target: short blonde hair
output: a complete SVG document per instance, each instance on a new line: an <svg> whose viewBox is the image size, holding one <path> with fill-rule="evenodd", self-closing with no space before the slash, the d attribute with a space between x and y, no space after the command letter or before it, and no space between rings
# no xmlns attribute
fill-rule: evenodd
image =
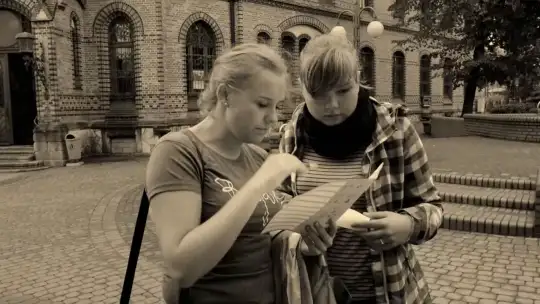
<svg viewBox="0 0 540 304"><path fill-rule="evenodd" d="M347 84L352 80L358 82L359 64L356 51L353 45L343 36L328 34L323 34L312 39L307 43L300 56L300 79L309 94L313 97L321 96L334 89ZM367 89L368 87L360 86Z"/></svg>
<svg viewBox="0 0 540 304"><path fill-rule="evenodd" d="M220 84L225 84L240 89L244 88L248 84L252 77L260 73L261 69L268 70L288 78L287 67L283 59L278 53L268 46L264 44L246 43L234 47L228 50L218 57L214 62L208 85L200 95L198 101L199 108L202 114L208 114L215 106L217 102L217 90Z"/></svg>

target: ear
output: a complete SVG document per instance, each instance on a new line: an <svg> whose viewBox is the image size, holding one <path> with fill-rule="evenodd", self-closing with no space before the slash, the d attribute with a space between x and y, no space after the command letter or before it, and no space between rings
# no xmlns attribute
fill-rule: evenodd
<svg viewBox="0 0 540 304"><path fill-rule="evenodd" d="M228 98L228 94L227 87L225 84L221 83L222 84L219 84L216 90L216 98L219 104L220 103L227 102Z"/></svg>

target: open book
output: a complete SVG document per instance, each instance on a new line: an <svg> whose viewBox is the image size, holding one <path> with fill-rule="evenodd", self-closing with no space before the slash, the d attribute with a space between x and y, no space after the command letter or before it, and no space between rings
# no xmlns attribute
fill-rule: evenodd
<svg viewBox="0 0 540 304"><path fill-rule="evenodd" d="M336 221L338 226L346 228L352 228L350 225L355 222L370 219L349 208L363 195L378 177L383 165L381 163L378 168L367 178L358 178L327 183L313 189L303 194L293 198L275 215L265 227L262 232L263 233L279 230L287 230L300 233L304 231L306 225L311 225L318 221L323 227L327 226L329 219Z"/></svg>

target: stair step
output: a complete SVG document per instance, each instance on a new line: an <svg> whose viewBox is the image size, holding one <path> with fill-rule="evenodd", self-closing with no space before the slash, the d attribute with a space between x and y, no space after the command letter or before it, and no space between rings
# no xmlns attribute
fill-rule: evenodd
<svg viewBox="0 0 540 304"><path fill-rule="evenodd" d="M13 151L25 153L34 153L34 148L32 145L24 146L11 145L7 146L0 146L0 153L9 152Z"/></svg>
<svg viewBox="0 0 540 304"><path fill-rule="evenodd" d="M453 173L433 173L432 175L435 182L451 184L456 184L474 186L483 187L528 190L535 190L536 184L536 180L532 180L531 178L522 177L518 178L503 178L487 177L480 175L461 175Z"/></svg>
<svg viewBox="0 0 540 304"><path fill-rule="evenodd" d="M51 168L51 166L40 165L42 166L34 167L30 167L10 168L0 168L0 174L8 174L17 173L28 172L39 171Z"/></svg>
<svg viewBox="0 0 540 304"><path fill-rule="evenodd" d="M437 183L437 188L443 201L447 202L492 207L525 210L534 210L535 204L535 191L527 190L519 190L500 188L488 188L453 184Z"/></svg>
<svg viewBox="0 0 540 304"><path fill-rule="evenodd" d="M9 153L0 153L0 161L15 161L19 160L20 161L27 161L34 160L34 154L29 154Z"/></svg>
<svg viewBox="0 0 540 304"><path fill-rule="evenodd" d="M18 149L14 149L2 150L0 148L0 155L4 154L9 155L14 155L12 154L18 155L16 154L27 155L33 155L34 153L34 151Z"/></svg>
<svg viewBox="0 0 540 304"><path fill-rule="evenodd" d="M8 169L15 168L13 169L22 168L33 168L43 166L43 161L31 160L33 161L6 161L2 160L1 162L0 160L0 168Z"/></svg>
<svg viewBox="0 0 540 304"><path fill-rule="evenodd" d="M444 202L443 228L453 230L484 233L511 236L533 237L534 221L534 211L481 206L451 203Z"/></svg>

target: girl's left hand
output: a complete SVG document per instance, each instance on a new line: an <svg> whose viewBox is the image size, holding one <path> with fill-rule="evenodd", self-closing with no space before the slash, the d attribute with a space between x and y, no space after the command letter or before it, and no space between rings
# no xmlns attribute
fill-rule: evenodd
<svg viewBox="0 0 540 304"><path fill-rule="evenodd" d="M363 213L372 220L352 225L354 229L365 229L369 231L362 231L356 232L361 236L362 236L371 247L373 249L380 251L388 250L397 246L402 245L408 242L413 231L414 227L414 219L408 215L385 211L383 212Z"/></svg>
<svg viewBox="0 0 540 304"><path fill-rule="evenodd" d="M337 231L337 226L335 221L329 220L328 225L326 229L321 225L317 222L311 226L306 226L305 232L302 235L302 240L301 249L303 254L309 256L314 256L319 255L325 253L328 248L332 245L334 237Z"/></svg>

